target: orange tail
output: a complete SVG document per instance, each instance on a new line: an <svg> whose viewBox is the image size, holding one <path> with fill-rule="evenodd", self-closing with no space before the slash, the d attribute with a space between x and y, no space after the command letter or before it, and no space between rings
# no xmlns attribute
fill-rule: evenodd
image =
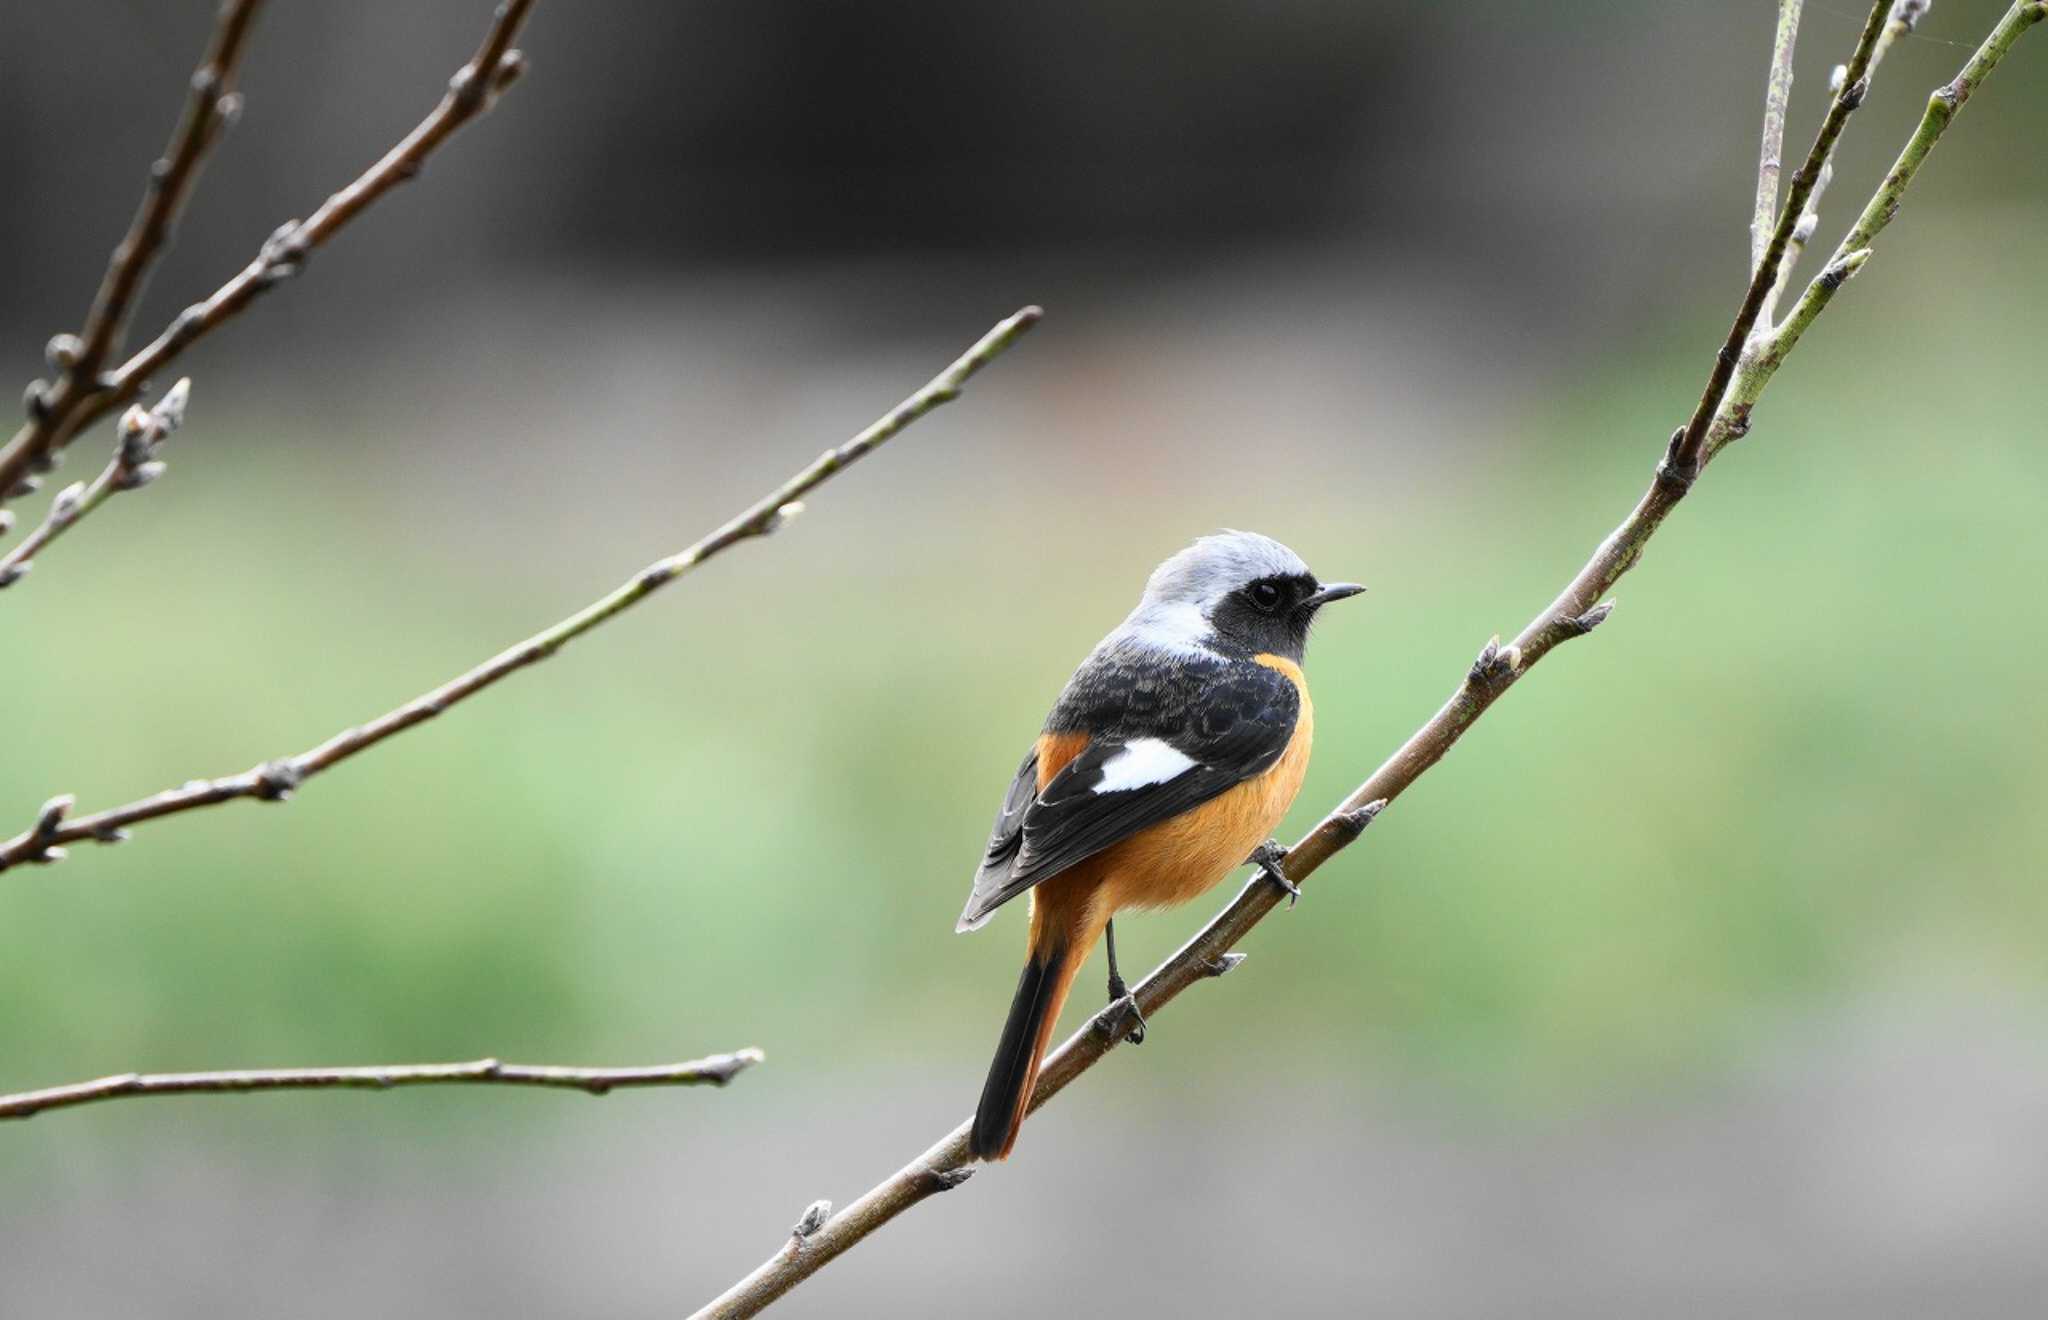
<svg viewBox="0 0 2048 1320"><path fill-rule="evenodd" d="M973 1155L983 1160L1007 1158L1015 1145L1052 1033L1079 969L1088 954L1088 946L1062 936L1034 942L1032 956L1024 968L975 1116L970 1144Z"/></svg>

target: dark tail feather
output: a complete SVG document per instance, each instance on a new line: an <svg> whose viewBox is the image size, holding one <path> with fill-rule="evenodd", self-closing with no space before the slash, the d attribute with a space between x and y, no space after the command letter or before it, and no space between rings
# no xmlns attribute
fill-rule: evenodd
<svg viewBox="0 0 2048 1320"><path fill-rule="evenodd" d="M1007 1158L1016 1141L1047 1045L1076 970L1062 945L1036 952L1024 968L976 1113L969 1146L974 1156L984 1160Z"/></svg>

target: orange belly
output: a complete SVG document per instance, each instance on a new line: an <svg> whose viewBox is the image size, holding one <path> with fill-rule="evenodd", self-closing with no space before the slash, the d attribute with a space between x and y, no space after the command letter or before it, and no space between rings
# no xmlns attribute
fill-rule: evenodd
<svg viewBox="0 0 2048 1320"><path fill-rule="evenodd" d="M1104 851L1104 898L1112 913L1126 907L1156 908L1188 902L1208 892L1271 836L1298 794L1306 772L1314 730L1313 710L1299 668L1277 657L1260 657L1260 662L1280 670L1294 681L1300 693L1300 709L1293 735L1279 760L1267 771L1178 816L1151 827Z"/></svg>
<svg viewBox="0 0 2048 1320"><path fill-rule="evenodd" d="M1299 792L1306 772L1314 730L1313 708L1299 667L1282 658L1262 655L1258 660L1293 680L1300 695L1299 715L1289 743L1278 761L1267 771L1182 814L1145 829L1043 883L1033 893L1034 928L1050 920L1065 928L1069 937L1091 942L1110 918L1125 908L1158 908L1189 902L1212 889L1271 835ZM1052 735L1041 741L1041 779L1049 778L1045 764L1056 757L1062 765L1086 745L1086 735Z"/></svg>

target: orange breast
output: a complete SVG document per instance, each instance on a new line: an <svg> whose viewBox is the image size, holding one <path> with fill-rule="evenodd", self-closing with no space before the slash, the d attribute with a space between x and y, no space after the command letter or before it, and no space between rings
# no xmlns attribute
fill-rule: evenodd
<svg viewBox="0 0 2048 1320"><path fill-rule="evenodd" d="M1285 751L1271 768L1187 812L1149 828L1105 851L1100 862L1110 912L1126 907L1162 907L1190 901L1209 890L1244 862L1256 847L1270 837L1298 793L1306 771L1314 730L1313 710L1300 667L1278 656L1260 655L1257 661L1281 672L1295 684L1301 700L1297 722Z"/></svg>

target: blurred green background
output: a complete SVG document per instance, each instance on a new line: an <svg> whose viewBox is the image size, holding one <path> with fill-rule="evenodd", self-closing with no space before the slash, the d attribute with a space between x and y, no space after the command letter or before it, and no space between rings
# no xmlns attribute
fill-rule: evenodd
<svg viewBox="0 0 2048 1320"><path fill-rule="evenodd" d="M535 27L536 76L363 234L480 206L505 264L423 261L418 289L356 235L190 360L196 399L163 483L107 507L2 599L9 715L0 804L20 824L58 790L93 808L307 747L458 672L686 542L911 390L1015 304L1044 301L1048 321L949 406L819 493L785 534L741 548L504 687L315 781L286 807L228 804L0 881L0 1083L13 1090L117 1071L468 1058L627 1064L760 1045L769 1061L727 1090L574 1098L486 1091L119 1104L0 1131L9 1310L336 1313L371 1299L406 1313L572 1306L650 1314L694 1303L757 1262L813 1196L849 1200L968 1111L1021 954L1020 915L967 939L950 933L996 798L1063 678L1171 549L1222 524L1264 530L1372 594L1323 622L1310 653L1319 745L1288 839L1309 826L1437 707L1488 635L1518 630L1628 508L1697 389L1738 294L1769 5L1742 13L1573 11L1557 67L1619 85L1537 103L1530 125L1443 129L1418 188L1444 209L1377 204L1400 179L1353 175L1361 236L1276 233L1128 240L706 254L663 264L519 251L519 214L476 201L550 97L548 62L585 35L559 14ZM1075 1289L1120 1312L1534 1309L1552 1313L1806 1298L1812 1313L2010 1300L2039 1286L2043 973L2045 500L2039 50L2024 47L1941 147L1896 228L1771 387L1753 429L1659 536L1599 635L1560 651L1248 946L1244 970L1192 995L1028 1127L1017 1161L902 1222L791 1300L794 1314L945 1313L960 1286L990 1315ZM1895 54L1845 153L1819 241L1828 242L1997 6L1952 3ZM1402 69L1467 60L1536 80L1499 46L1545 22L1517 11L1501 27L1381 17ZM1802 143L1857 17L1810 7L1791 140ZM1128 966L1150 966L1203 921L1228 891L1193 909L1118 923ZM30 346L84 297L96 258L81 255L13 339ZM1336 1215L1362 1248L1334 1262L1285 1221ZM1636 102L1646 62L1678 78L1673 105ZM1198 48L1279 18L1210 14ZM1218 1254L1250 1235L1274 1272L1226 1270ZM1544 190L1502 163L1547 152ZM517 168L544 182L557 160L527 149Z"/></svg>

